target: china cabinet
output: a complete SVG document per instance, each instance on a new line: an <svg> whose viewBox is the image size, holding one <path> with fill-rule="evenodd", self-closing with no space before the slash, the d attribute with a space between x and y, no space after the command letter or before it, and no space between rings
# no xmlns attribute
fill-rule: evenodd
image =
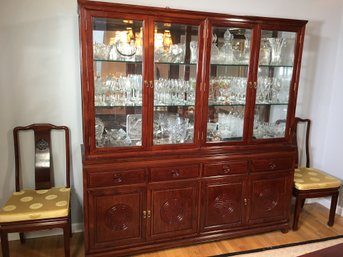
<svg viewBox="0 0 343 257"><path fill-rule="evenodd" d="M82 76L84 151L83 165L86 256L118 256L275 230L288 231L295 148L291 142L304 36L306 21L199 12L79 0Z"/></svg>

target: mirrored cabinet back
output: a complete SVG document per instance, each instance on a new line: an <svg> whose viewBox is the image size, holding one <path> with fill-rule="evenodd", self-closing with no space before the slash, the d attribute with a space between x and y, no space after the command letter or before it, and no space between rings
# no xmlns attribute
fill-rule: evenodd
<svg viewBox="0 0 343 257"><path fill-rule="evenodd" d="M295 154L295 148L291 139L293 129L305 26L308 21L199 12L79 0L81 52L84 151L83 167L85 232L86 256L119 256L276 230L288 232Z"/></svg>

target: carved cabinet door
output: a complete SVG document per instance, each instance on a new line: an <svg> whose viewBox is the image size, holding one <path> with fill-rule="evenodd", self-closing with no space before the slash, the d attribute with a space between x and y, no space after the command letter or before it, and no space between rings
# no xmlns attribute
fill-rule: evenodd
<svg viewBox="0 0 343 257"><path fill-rule="evenodd" d="M250 224L265 222L269 222L287 220L289 213L289 208L291 197L291 185L290 187L291 179L290 172L272 172L274 173L257 174L251 175L251 186L249 221Z"/></svg>
<svg viewBox="0 0 343 257"><path fill-rule="evenodd" d="M206 180L202 182L202 211L201 230L205 232L210 230L214 230L239 226L243 224L245 219L245 210L247 202L246 195L246 176L234 176L234 177L211 179Z"/></svg>
<svg viewBox="0 0 343 257"><path fill-rule="evenodd" d="M94 248L113 247L145 241L145 222L143 213L143 209L146 205L146 186L123 186L121 187L114 188L103 190L93 190L88 192L89 204L88 212L90 225L89 226L90 246Z"/></svg>
<svg viewBox="0 0 343 257"><path fill-rule="evenodd" d="M150 192L148 207L150 206L151 217L147 220L150 225L150 232L148 232L149 238L151 240L156 240L166 238L172 238L180 236L193 235L197 232L198 217L199 181L189 181L185 182L172 182L151 184L149 192Z"/></svg>

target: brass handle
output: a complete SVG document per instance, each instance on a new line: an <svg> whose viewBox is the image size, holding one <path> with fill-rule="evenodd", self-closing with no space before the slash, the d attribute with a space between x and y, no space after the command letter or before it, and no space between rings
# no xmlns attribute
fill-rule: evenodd
<svg viewBox="0 0 343 257"><path fill-rule="evenodd" d="M147 217L147 213L144 209L143 214L143 219L146 219Z"/></svg>
<svg viewBox="0 0 343 257"><path fill-rule="evenodd" d="M154 87L153 82L151 79L149 82L150 86L150 88L153 88Z"/></svg>
<svg viewBox="0 0 343 257"><path fill-rule="evenodd" d="M146 80L144 80L144 85L147 87L149 87L149 82Z"/></svg>
<svg viewBox="0 0 343 257"><path fill-rule="evenodd" d="M253 82L253 86L256 90L257 86L257 82L255 82L257 81Z"/></svg>
<svg viewBox="0 0 343 257"><path fill-rule="evenodd" d="M250 80L249 83L248 83L250 88L254 87L252 86L252 82Z"/></svg>
<svg viewBox="0 0 343 257"><path fill-rule="evenodd" d="M122 182L122 178L121 174L114 174L113 179L115 183L121 183Z"/></svg>
<svg viewBox="0 0 343 257"><path fill-rule="evenodd" d="M175 178L180 176L180 173L178 169L173 170L175 169L171 170L172 176Z"/></svg>
<svg viewBox="0 0 343 257"><path fill-rule="evenodd" d="M244 205L247 206L248 202L247 198L244 198Z"/></svg>
<svg viewBox="0 0 343 257"><path fill-rule="evenodd" d="M270 163L269 164L270 169L274 170L277 166L275 163L272 162Z"/></svg>
<svg viewBox="0 0 343 257"><path fill-rule="evenodd" d="M151 218L151 211L149 209L147 212L147 218Z"/></svg>
<svg viewBox="0 0 343 257"><path fill-rule="evenodd" d="M230 173L231 171L230 166L226 165L224 165L223 168L223 173L226 174Z"/></svg>

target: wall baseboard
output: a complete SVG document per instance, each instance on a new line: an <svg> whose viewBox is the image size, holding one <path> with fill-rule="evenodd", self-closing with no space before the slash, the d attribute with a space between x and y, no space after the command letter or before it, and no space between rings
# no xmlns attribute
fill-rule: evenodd
<svg viewBox="0 0 343 257"><path fill-rule="evenodd" d="M306 203L318 203L322 205L328 209L330 209L331 202L331 198L313 198L311 199L306 199ZM337 205L336 210L336 214L342 216L343 216L343 207Z"/></svg>
<svg viewBox="0 0 343 257"><path fill-rule="evenodd" d="M25 238L35 238L52 236L57 235L62 235L62 229L53 229L49 230L44 230L32 232L25 233ZM83 223L73 223L72 226L72 232L75 233L83 232L83 227L84 229ZM19 233L10 233L8 236L9 241L15 240L19 240Z"/></svg>

